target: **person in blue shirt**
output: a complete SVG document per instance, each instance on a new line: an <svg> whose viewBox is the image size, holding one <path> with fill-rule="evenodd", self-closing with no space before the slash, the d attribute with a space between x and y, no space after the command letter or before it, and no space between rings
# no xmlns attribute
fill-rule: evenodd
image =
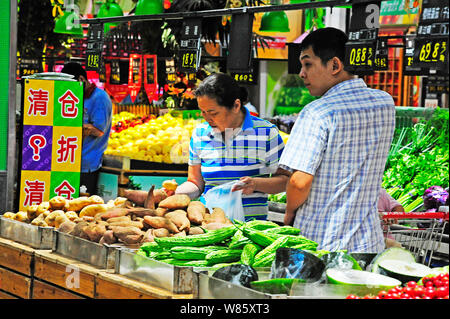
<svg viewBox="0 0 450 319"><path fill-rule="evenodd" d="M66 63L60 72L73 75L76 80L83 82L84 88L83 134L80 185L86 186L86 192L91 195L98 193L97 187L99 174L102 163L103 154L106 150L111 129L112 119L112 103L107 93L89 81L85 70L79 63L73 62Z"/></svg>

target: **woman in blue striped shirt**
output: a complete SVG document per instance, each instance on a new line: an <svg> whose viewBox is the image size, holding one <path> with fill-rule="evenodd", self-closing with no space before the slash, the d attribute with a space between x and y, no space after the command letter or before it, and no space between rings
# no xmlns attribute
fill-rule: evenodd
<svg viewBox="0 0 450 319"><path fill-rule="evenodd" d="M267 121L251 115L241 102L239 85L233 78L226 74L216 73L207 77L198 87L195 92L199 108L205 121L196 127L190 140L189 157L188 180L177 188L176 193L186 193L192 198L196 198L207 193L213 187L232 181L240 180L242 185L235 190L243 190L242 202L246 220L253 219L266 219L268 210L267 203L267 194L273 194L285 191L289 172L277 167L284 147L284 143L275 125Z"/></svg>

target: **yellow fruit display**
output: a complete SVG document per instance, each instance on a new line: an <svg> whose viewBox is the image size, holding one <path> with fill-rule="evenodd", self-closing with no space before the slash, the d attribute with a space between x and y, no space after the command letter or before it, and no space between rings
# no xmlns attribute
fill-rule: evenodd
<svg viewBox="0 0 450 319"><path fill-rule="evenodd" d="M108 144L105 154L130 157L132 159L171 164L171 163L184 164L188 162L189 150L189 143L193 130L202 121L193 119L184 120L178 117L174 117L169 113L151 120L146 123L127 128L119 132L112 132ZM120 121L133 118L131 113L122 112L113 116L113 120Z"/></svg>

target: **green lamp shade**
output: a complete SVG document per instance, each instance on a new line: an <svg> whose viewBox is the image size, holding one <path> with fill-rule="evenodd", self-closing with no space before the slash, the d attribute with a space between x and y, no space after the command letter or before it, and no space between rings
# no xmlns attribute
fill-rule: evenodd
<svg viewBox="0 0 450 319"><path fill-rule="evenodd" d="M114 1L116 0L107 0L99 9L97 16L99 18L104 18L122 16L124 15L122 10L120 6ZM107 33L111 28L116 26L120 24L118 22L114 22L112 23L105 23L104 28L104 33Z"/></svg>
<svg viewBox="0 0 450 319"><path fill-rule="evenodd" d="M54 30L55 33L59 33L72 35L76 37L83 37L83 31L80 23L79 22L80 18L79 17L75 12L71 11L65 11L63 16L56 20Z"/></svg>
<svg viewBox="0 0 450 319"><path fill-rule="evenodd" d="M163 1L161 0L139 0L137 4L136 3L136 8L135 15L144 15L155 14L159 14L164 12Z"/></svg>
<svg viewBox="0 0 450 319"><path fill-rule="evenodd" d="M289 21L287 16L285 12L283 11L273 11L269 12L265 12L262 17L259 31L272 32L288 32L290 31L289 26Z"/></svg>

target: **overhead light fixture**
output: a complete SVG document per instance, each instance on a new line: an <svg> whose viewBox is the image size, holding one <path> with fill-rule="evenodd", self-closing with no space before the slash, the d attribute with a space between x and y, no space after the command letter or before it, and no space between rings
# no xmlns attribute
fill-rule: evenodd
<svg viewBox="0 0 450 319"><path fill-rule="evenodd" d="M268 32L290 32L289 25L289 21L287 16L284 11L271 11L263 13L261 20L259 31ZM270 3L272 5L279 5L281 0L271 0Z"/></svg>
<svg viewBox="0 0 450 319"><path fill-rule="evenodd" d="M270 12L265 12L262 17L260 26L259 31L270 32L290 32L289 25L289 21L287 16L284 11L272 11Z"/></svg>
<svg viewBox="0 0 450 319"><path fill-rule="evenodd" d="M65 10L63 16L59 18L55 21L55 26L53 32L63 34L68 34L77 37L82 37L84 36L82 27L79 21L80 19L79 15L74 11L69 11Z"/></svg>
<svg viewBox="0 0 450 319"><path fill-rule="evenodd" d="M106 0L101 6L97 14L97 17L100 18L116 17L124 15L122 10L119 4L117 4L115 0ZM120 24L117 22L112 22L110 23L105 23L104 26L104 33L106 34L111 28L115 27Z"/></svg>
<svg viewBox="0 0 450 319"><path fill-rule="evenodd" d="M164 12L164 10L163 1L161 0L139 0L136 5L135 15L140 15L159 14Z"/></svg>

